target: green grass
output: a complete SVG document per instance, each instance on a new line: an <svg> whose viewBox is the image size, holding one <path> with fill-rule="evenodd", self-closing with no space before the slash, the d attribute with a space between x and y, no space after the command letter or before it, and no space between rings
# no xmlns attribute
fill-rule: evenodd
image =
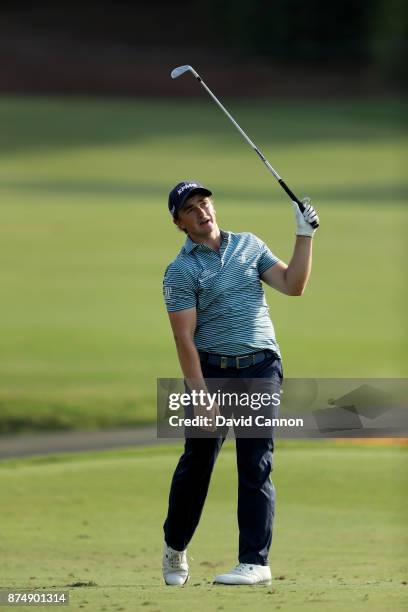
<svg viewBox="0 0 408 612"><path fill-rule="evenodd" d="M3 271L0 326L0 432L30 428L71 428L137 424L155 419L155 377L179 376L179 369L161 293L162 274L185 240L172 226L166 207L168 189L182 177L195 177L214 188L220 226L236 231L250 230L262 237L279 257L289 260L293 242L293 218L288 199L222 115L209 101L110 101L90 99L1 98L0 117L2 126L0 180L1 199L0 264ZM407 181L403 161L407 151L407 139L403 127L405 100L364 99L347 101L226 101L232 112L298 195L311 195L322 219L315 243L314 271L307 293L300 300L266 291L283 354L286 377L402 377L407 375L405 333L405 250Z"/></svg>
<svg viewBox="0 0 408 612"><path fill-rule="evenodd" d="M144 610L188 611L200 605L206 610L282 609L286 611L303 610L314 612L404 610L407 602L407 587L406 447L363 447L325 443L280 443L275 457L274 481L277 488L278 502L271 562L274 579L271 587L233 589L212 586L213 575L233 566L237 552L235 452L228 443L219 458L200 525L189 549L191 580L184 589L172 589L163 585L161 576L162 524L166 511L168 488L178 455L177 447L153 448L5 461L0 463L0 488L2 492L2 535L0 541L0 586L14 589L64 587L80 582L96 586L70 588L72 608L90 610Z"/></svg>

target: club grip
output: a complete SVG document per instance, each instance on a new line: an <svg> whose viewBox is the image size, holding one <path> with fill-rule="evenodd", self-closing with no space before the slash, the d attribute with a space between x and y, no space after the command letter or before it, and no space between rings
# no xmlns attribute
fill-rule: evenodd
<svg viewBox="0 0 408 612"><path fill-rule="evenodd" d="M279 183L281 186L291 199L293 201L297 203L302 213L304 212L305 208L304 204L297 197L286 184L283 179L279 179ZM319 227L319 223L317 221L313 221L315 222L311 223L312 227L316 229Z"/></svg>

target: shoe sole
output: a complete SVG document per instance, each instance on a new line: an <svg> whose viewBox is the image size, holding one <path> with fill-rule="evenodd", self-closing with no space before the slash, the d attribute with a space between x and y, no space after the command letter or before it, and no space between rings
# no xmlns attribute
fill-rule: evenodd
<svg viewBox="0 0 408 612"><path fill-rule="evenodd" d="M167 580L164 580L166 586L177 587L181 587L185 586L188 581L190 577L190 575L187 575L187 577L184 583L182 584L176 585L178 584L170 584L165 581Z"/></svg>

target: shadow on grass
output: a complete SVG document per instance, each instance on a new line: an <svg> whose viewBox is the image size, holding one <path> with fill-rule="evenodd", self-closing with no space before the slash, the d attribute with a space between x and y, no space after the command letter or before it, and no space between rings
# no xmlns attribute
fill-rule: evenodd
<svg viewBox="0 0 408 612"><path fill-rule="evenodd" d="M0 143L0 154L21 153L25 154L31 151L55 151L84 146L127 145L177 137L212 138L238 144L240 137L222 114L209 101L161 100L142 101L125 99L112 101L100 98L16 97L3 97L0 101L0 119L2 127L2 137ZM405 104L403 97L382 99L357 99L338 101L321 101L231 100L225 101L231 112L242 126L259 145L320 140L360 142L366 140L400 137L404 126Z"/></svg>
<svg viewBox="0 0 408 612"><path fill-rule="evenodd" d="M161 183L106 180L79 180L54 179L50 180L26 180L12 181L2 180L0 187L0 191L13 191L19 193L47 194L85 196L102 196L111 195L115 197L153 198L160 199L166 198L170 185ZM371 184L348 187L342 184L328 187L314 189L312 194L314 201L359 201L363 203L382 203L391 199L397 201L405 200L408 196L408 183L398 182L390 182L377 187ZM254 186L249 189L231 186L232 187L216 189L215 197L220 200L223 198L240 202L249 201L253 203L277 201L280 190L259 188ZM80 204L84 205L84 200L81 199Z"/></svg>

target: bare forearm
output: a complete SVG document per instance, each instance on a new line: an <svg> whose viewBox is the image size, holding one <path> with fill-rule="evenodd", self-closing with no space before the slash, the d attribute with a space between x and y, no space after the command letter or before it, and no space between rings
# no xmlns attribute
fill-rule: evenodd
<svg viewBox="0 0 408 612"><path fill-rule="evenodd" d="M209 403L208 398L208 390L204 379L199 356L197 349L194 343L194 334L196 326L196 312L194 308L169 313L170 320L177 349L180 365L188 388L192 391L204 391L204 400L198 405L194 405L194 415L205 415L210 421L202 425L203 429L210 431L216 431L216 426L214 417L219 413L219 409L215 402Z"/></svg>
<svg viewBox="0 0 408 612"><path fill-rule="evenodd" d="M285 272L285 277L287 292L291 295L301 295L306 287L310 275L312 263L312 238L307 236L298 236L297 235L293 254L289 264Z"/></svg>
<svg viewBox="0 0 408 612"><path fill-rule="evenodd" d="M190 337L176 337L175 340L180 364L183 374L186 379L193 379L198 380L203 379L201 365L198 353L193 341Z"/></svg>

